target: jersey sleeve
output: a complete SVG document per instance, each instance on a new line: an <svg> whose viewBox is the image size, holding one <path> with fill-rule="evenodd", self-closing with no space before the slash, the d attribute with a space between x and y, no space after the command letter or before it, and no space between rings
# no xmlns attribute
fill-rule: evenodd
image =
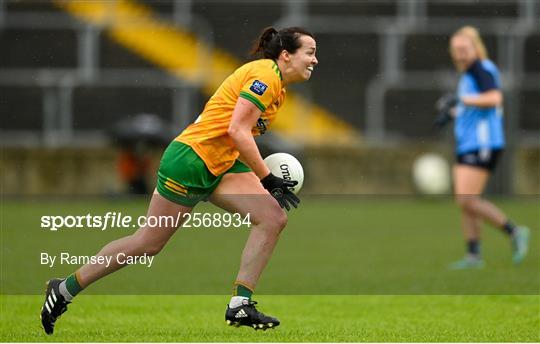
<svg viewBox="0 0 540 344"><path fill-rule="evenodd" d="M280 91L279 86L279 75L271 68L258 68L249 72L245 82L240 92L239 96L251 102L259 108L263 112L273 103L275 98L278 96Z"/></svg>
<svg viewBox="0 0 540 344"><path fill-rule="evenodd" d="M500 88L497 83L493 74L484 67L480 61L476 61L471 67L468 72L473 77L477 84L479 92L483 93L487 91Z"/></svg>

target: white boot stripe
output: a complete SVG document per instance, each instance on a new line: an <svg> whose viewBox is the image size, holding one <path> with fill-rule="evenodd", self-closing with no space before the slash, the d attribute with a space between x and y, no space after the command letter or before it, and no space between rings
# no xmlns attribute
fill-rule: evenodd
<svg viewBox="0 0 540 344"><path fill-rule="evenodd" d="M55 294L54 289L51 289L52 295L52 299L53 297L54 302L57 302L57 298Z"/></svg>
<svg viewBox="0 0 540 344"><path fill-rule="evenodd" d="M50 294L48 298L47 299L47 300L49 303L51 307L54 307L54 301L53 303L52 298Z"/></svg>
<svg viewBox="0 0 540 344"><path fill-rule="evenodd" d="M51 310L48 304L47 303L46 301L45 306L50 315L51 311Z"/></svg>

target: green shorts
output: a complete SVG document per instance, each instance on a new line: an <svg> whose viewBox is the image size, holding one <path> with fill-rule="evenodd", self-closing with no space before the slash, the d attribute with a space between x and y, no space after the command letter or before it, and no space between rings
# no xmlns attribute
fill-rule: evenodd
<svg viewBox="0 0 540 344"><path fill-rule="evenodd" d="M200 201L206 201L218 185L225 173L234 173L251 172L250 168L239 160L236 160L233 166L222 175L215 176L209 171L204 162L195 152L191 147L183 143L176 141L172 141L163 154L158 172L157 190L160 195L173 202L184 206L193 207Z"/></svg>

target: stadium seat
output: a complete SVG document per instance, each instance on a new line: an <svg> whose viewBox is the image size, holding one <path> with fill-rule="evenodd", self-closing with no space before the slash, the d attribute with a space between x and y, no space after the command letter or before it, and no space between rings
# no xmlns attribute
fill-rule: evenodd
<svg viewBox="0 0 540 344"><path fill-rule="evenodd" d="M278 2L260 2L255 6L245 6L245 3L232 2L206 1L193 1L193 11L194 15L204 19L208 23L210 23L215 44L220 48L224 48L230 53L241 59L247 59L252 43L258 36L263 28L272 25L280 18L282 8L282 4ZM195 30L199 27L196 23ZM204 34L204 32L199 32L199 34Z"/></svg>
<svg viewBox="0 0 540 344"><path fill-rule="evenodd" d="M131 52L126 49L112 40L107 35L103 34L99 36L99 68L120 68L124 69L135 68L144 68L158 70L156 66L152 64L138 55Z"/></svg>
<svg viewBox="0 0 540 344"><path fill-rule="evenodd" d="M420 34L411 34L406 38L404 52L405 59L403 64L406 71L423 70L425 71L437 69L452 69L453 67L448 48L450 34L445 35L422 33ZM485 34L483 38L491 59L497 62L497 54L496 37L491 35Z"/></svg>
<svg viewBox="0 0 540 344"><path fill-rule="evenodd" d="M525 50L524 54L525 58L524 65L524 69L526 73L534 72L536 73L540 73L540 33L537 33L528 37L527 38L525 44Z"/></svg>
<svg viewBox="0 0 540 344"><path fill-rule="evenodd" d="M422 137L434 137L437 133L433 125L436 114L434 107L434 103L441 94L439 90L435 89L430 91L420 89L400 88L393 88L386 93L385 100L385 126L389 133L399 136L415 138Z"/></svg>
<svg viewBox="0 0 540 344"><path fill-rule="evenodd" d="M47 14L52 13L57 13L58 11L54 6L51 1L35 0L26 0L22 1L18 0L5 0L5 9L7 13L14 12L27 12Z"/></svg>
<svg viewBox="0 0 540 344"><path fill-rule="evenodd" d="M25 29L5 28L0 33L0 47L9 47L9 49L3 49L0 55L0 68L76 68L77 64L77 31L68 29Z"/></svg>
<svg viewBox="0 0 540 344"><path fill-rule="evenodd" d="M477 1L452 1L430 0L427 4L426 12L429 17L478 17L487 18L504 17L508 18L517 17L519 14L519 6L518 1L505 0Z"/></svg>
<svg viewBox="0 0 540 344"><path fill-rule="evenodd" d="M385 0L386 1L368 0L361 1L353 0L346 1L341 1L337 4L331 1L310 1L308 4L308 11L310 15L341 15L346 16L350 15L373 16L394 16L397 12L397 1Z"/></svg>
<svg viewBox="0 0 540 344"><path fill-rule="evenodd" d="M174 5L175 1L173 0L162 0L158 1L148 0L141 0L140 2L151 8L154 11L162 15L169 15L169 16L173 13L174 9Z"/></svg>
<svg viewBox="0 0 540 344"><path fill-rule="evenodd" d="M526 90L522 90L519 95L521 107L521 113L519 127L524 130L531 131L540 131L540 117L538 114L538 110L540 107L540 98L538 95L538 91Z"/></svg>
<svg viewBox="0 0 540 344"><path fill-rule="evenodd" d="M0 93L2 96L2 101L0 101L0 111L2 119L0 122L0 130L38 130L42 129L43 120L42 116L43 110L43 100L42 91L39 87L1 86Z"/></svg>
<svg viewBox="0 0 540 344"><path fill-rule="evenodd" d="M171 122L172 112L172 95L170 89L162 88L146 88L92 87L80 87L75 89L73 98L74 128L83 130L92 129L100 129L104 128L104 123L109 123L111 125L118 120L124 117L141 113L152 113L159 116L168 122Z"/></svg>
<svg viewBox="0 0 540 344"><path fill-rule="evenodd" d="M311 89L313 98L322 105L339 115L348 122L358 128L363 127L365 119L364 111L365 107L365 89L368 83L376 74L379 68L379 45L378 36L374 34L342 34L338 36L330 34L316 34L318 45L322 47L318 53L319 64L316 68L312 83L306 84L306 87ZM339 90L339 92L332 91Z"/></svg>

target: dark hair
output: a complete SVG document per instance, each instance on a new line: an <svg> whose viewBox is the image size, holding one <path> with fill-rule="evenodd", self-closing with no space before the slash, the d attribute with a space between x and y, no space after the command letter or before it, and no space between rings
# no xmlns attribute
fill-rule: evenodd
<svg viewBox="0 0 540 344"><path fill-rule="evenodd" d="M284 49L291 53L295 53L296 51L301 45L299 38L304 35L314 38L312 33L300 27L290 27L282 29L278 31L272 27L266 27L259 37L254 43L251 52L251 56L260 57L276 60Z"/></svg>

